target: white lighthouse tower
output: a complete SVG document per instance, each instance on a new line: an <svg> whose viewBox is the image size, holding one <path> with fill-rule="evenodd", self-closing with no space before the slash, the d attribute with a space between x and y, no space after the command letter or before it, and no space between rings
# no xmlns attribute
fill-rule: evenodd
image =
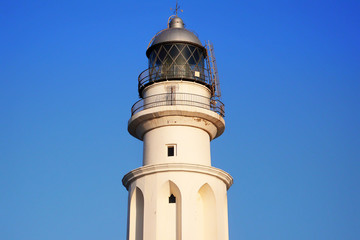
<svg viewBox="0 0 360 240"><path fill-rule="evenodd" d="M227 190L231 185L233 180L229 174L222 170L211 166L210 147L210 141L222 134L225 128L224 115L224 107L219 98L220 93L214 56L211 45L203 46L197 36L192 32L185 29L182 19L177 16L171 16L168 22L168 27L154 36L150 43L146 52L149 64L148 69L142 72L139 76L138 88L140 99L132 108L128 128L129 133L143 142L143 166L126 174L123 179L123 183L129 192L128 215L128 240L228 240Z"/></svg>

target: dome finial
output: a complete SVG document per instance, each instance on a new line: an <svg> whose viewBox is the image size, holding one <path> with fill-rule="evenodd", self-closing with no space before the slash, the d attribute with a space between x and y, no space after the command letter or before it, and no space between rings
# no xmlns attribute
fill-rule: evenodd
<svg viewBox="0 0 360 240"><path fill-rule="evenodd" d="M178 15L178 11L184 12L182 11L184 10L180 9L180 6L178 5L178 1L176 1L176 5L175 9L171 8L170 9L175 11L173 12L177 18Z"/></svg>

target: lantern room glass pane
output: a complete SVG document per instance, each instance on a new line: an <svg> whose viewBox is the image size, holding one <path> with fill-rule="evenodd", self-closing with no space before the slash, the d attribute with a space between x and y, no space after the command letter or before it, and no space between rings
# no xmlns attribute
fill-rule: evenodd
<svg viewBox="0 0 360 240"><path fill-rule="evenodd" d="M194 56L191 55L191 56L188 61L189 64L192 65L196 65L196 62Z"/></svg>
<svg viewBox="0 0 360 240"><path fill-rule="evenodd" d="M175 45L174 43L174 45L171 49L169 53L169 55L173 58L171 59L175 59L179 53L179 51Z"/></svg>
<svg viewBox="0 0 360 240"><path fill-rule="evenodd" d="M185 65L186 63L186 61L184 57L180 54L176 59L176 61L175 59L176 65Z"/></svg>
<svg viewBox="0 0 360 240"><path fill-rule="evenodd" d="M161 47L159 54L159 57L160 61L164 61L165 58L167 54L164 48Z"/></svg>
<svg viewBox="0 0 360 240"><path fill-rule="evenodd" d="M198 47L195 47L188 44L175 43L173 44L166 44L154 47L153 51L149 54L149 67L161 66L162 65L166 66L177 65L196 65L199 67L204 65L203 60L204 62L204 57L203 50Z"/></svg>
<svg viewBox="0 0 360 240"><path fill-rule="evenodd" d="M197 50L195 51L194 51L193 55L196 62L198 62L200 58Z"/></svg>
<svg viewBox="0 0 360 240"><path fill-rule="evenodd" d="M192 54L196 48L196 47L190 45L188 46L191 52Z"/></svg>
<svg viewBox="0 0 360 240"><path fill-rule="evenodd" d="M191 55L191 53L187 45L184 49L183 47L182 54L185 58L187 61Z"/></svg>
<svg viewBox="0 0 360 240"><path fill-rule="evenodd" d="M166 50L168 52L172 46L172 44L167 44L163 46Z"/></svg>
<svg viewBox="0 0 360 240"><path fill-rule="evenodd" d="M181 52L185 46L185 44L175 44L179 50Z"/></svg>
<svg viewBox="0 0 360 240"><path fill-rule="evenodd" d="M204 51L201 47L196 47L192 45L184 43L164 43L153 48L149 55L149 68L153 68L148 72L151 73L151 78L155 80L165 78L167 79L180 77L181 78L187 78L199 80L199 76L202 76L201 79L205 76L204 67Z"/></svg>

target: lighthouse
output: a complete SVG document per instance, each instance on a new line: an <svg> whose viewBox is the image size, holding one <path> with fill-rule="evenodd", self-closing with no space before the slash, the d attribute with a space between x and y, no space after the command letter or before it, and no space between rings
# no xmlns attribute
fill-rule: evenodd
<svg viewBox="0 0 360 240"><path fill-rule="evenodd" d="M213 48L210 43L203 45L195 33L186 29L183 20L175 14L168 19L167 27L158 33L152 38L146 51L146 55L148 59L148 68L139 75L138 82L138 92L140 100L135 103L131 110L131 117L128 122L128 132L134 137L143 141L143 162L142 166L126 174L123 178L123 184L129 192L128 203L128 213L127 240L228 240L228 222L227 191L233 183L232 177L226 172L211 165L210 142L221 135L225 131L224 106L220 99L220 88Z"/></svg>

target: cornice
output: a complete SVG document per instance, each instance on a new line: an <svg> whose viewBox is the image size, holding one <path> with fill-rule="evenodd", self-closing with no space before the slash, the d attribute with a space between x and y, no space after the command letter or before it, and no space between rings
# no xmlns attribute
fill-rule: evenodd
<svg viewBox="0 0 360 240"><path fill-rule="evenodd" d="M178 163L167 163L169 164L164 164L148 165L135 169L131 171L124 176L122 180L123 185L128 189L131 183L137 179L147 175L163 172L191 172L209 175L217 178L223 181L226 185L228 190L233 183L233 179L230 174L220 169L214 167L194 164Z"/></svg>

